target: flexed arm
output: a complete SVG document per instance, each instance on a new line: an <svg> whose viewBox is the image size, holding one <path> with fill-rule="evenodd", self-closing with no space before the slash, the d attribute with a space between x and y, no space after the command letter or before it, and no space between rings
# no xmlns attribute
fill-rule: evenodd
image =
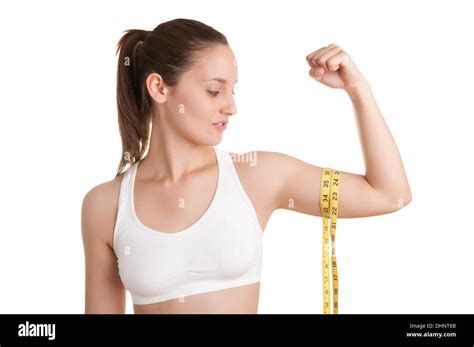
<svg viewBox="0 0 474 347"><path fill-rule="evenodd" d="M310 75L319 82L333 88L342 88L347 92L353 104L366 170L365 177L372 187L386 196L389 202L394 208L403 206L411 201L411 192L400 154L393 137L380 111L368 82L362 75L348 54L334 43L314 52L307 56L307 60L311 68Z"/></svg>
<svg viewBox="0 0 474 347"><path fill-rule="evenodd" d="M377 105L368 83L359 71L347 53L336 45L332 44L309 54L306 58L310 66L310 76L319 82L332 88L341 88L347 92L354 106L366 169L365 175L341 171L341 179L339 197L339 218L351 218L372 216L394 212L407 205L411 200L411 192L398 149ZM285 209L313 215L321 216L319 201L320 180L322 168L282 153L272 152L258 152L258 165L264 188L271 200L273 209Z"/></svg>

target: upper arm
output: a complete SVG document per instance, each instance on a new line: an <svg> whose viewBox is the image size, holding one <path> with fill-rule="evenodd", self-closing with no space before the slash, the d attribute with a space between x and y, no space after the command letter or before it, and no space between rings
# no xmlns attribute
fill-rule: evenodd
<svg viewBox="0 0 474 347"><path fill-rule="evenodd" d="M92 188L85 196L82 203L81 222L82 236L85 259L85 313L125 313L125 307L126 293L118 273L117 260L115 254L108 241L113 233L117 208L118 192L116 182L109 182Z"/></svg>
<svg viewBox="0 0 474 347"><path fill-rule="evenodd" d="M302 213L317 216L321 216L319 197L320 193L320 181L323 168L318 166L312 165L296 158L277 152L258 152L258 159L274 177L273 182L277 182L272 189L274 190L275 207L283 209L292 210ZM410 197L401 196L397 198L386 194L373 188L364 175L341 171L338 202L338 218L350 218L374 216L394 212L410 202ZM402 205L399 199L403 199Z"/></svg>

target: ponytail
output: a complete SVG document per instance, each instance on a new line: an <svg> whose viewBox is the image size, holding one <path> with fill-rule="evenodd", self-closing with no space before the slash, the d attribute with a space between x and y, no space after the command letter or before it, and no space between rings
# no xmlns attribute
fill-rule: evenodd
<svg viewBox="0 0 474 347"><path fill-rule="evenodd" d="M120 174L128 163L133 164L142 158L150 138L151 114L150 106L151 104L144 83L139 83L142 79L141 63L143 46L144 42L149 34L149 32L144 30L131 29L121 38L117 46L117 54L119 52L117 78L117 103L119 128L122 141L122 157L118 167L116 177Z"/></svg>
<svg viewBox="0 0 474 347"><path fill-rule="evenodd" d="M194 63L194 53L218 44L228 45L226 37L215 29L199 21L188 19L179 18L159 24L153 31L134 29L127 30L117 44L118 63L117 76L117 102L119 127L122 143L122 156L117 170L116 177L123 172L127 164L133 165L144 157L149 145L153 118L152 108L153 104L146 86L146 79L149 73L159 73L167 86L172 87L177 85L182 74L190 69Z"/></svg>

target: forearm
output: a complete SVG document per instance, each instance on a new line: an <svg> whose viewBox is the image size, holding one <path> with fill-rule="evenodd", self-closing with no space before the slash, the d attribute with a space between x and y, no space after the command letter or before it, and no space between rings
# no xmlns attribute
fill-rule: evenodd
<svg viewBox="0 0 474 347"><path fill-rule="evenodd" d="M393 137L379 109L374 97L369 82L365 81L347 91L353 105L355 112L357 126L365 163L366 170L365 177L373 188L387 195L390 200L390 203L405 204L411 201L411 192L400 154Z"/></svg>

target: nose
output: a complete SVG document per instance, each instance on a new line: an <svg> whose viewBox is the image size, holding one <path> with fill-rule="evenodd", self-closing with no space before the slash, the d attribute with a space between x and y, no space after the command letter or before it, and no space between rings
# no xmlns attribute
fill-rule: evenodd
<svg viewBox="0 0 474 347"><path fill-rule="evenodd" d="M230 98L230 99L225 105L220 112L228 116L230 116L234 115L237 111L236 103L235 102L233 97Z"/></svg>

